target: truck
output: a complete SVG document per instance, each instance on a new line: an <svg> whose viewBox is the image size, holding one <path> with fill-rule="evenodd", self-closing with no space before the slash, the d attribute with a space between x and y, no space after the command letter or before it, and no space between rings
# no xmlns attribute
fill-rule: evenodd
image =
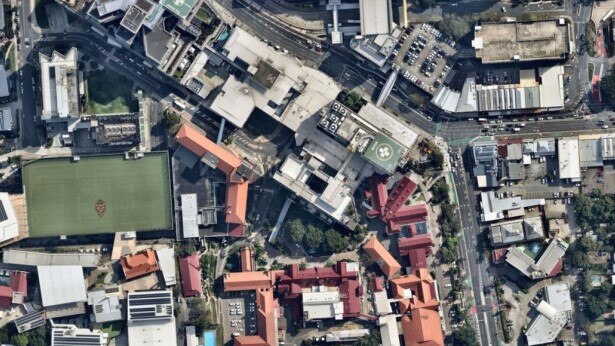
<svg viewBox="0 0 615 346"><path fill-rule="evenodd" d="M520 130L520 128L519 127L515 127L514 129L513 127L513 132L519 132Z"/></svg>

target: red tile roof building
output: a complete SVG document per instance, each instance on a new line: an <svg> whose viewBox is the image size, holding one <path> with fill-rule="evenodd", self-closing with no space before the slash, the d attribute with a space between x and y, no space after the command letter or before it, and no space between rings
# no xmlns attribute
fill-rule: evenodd
<svg viewBox="0 0 615 346"><path fill-rule="evenodd" d="M159 270L159 268L155 253L152 249L148 249L143 252L131 255L126 256L120 259L120 264L122 267L125 278L128 280L148 274Z"/></svg>
<svg viewBox="0 0 615 346"><path fill-rule="evenodd" d="M402 319L402 325L405 343L408 346L444 346L444 340L439 312L438 313L439 304L436 285L428 270L426 268L414 270L412 274L391 280L393 297L399 300L400 313L405 315Z"/></svg>
<svg viewBox="0 0 615 346"><path fill-rule="evenodd" d="M184 297L198 296L202 294L201 273L200 258L198 253L194 253L186 257L179 259L179 264L180 272L182 283L182 292Z"/></svg>
<svg viewBox="0 0 615 346"><path fill-rule="evenodd" d="M279 306L273 295L273 291L276 287L278 292L283 295L286 303L301 312L302 289L320 285L338 288L344 308L343 317L358 317L361 312L361 304L360 297L363 293L359 281L359 273L353 270L349 270L346 262L338 262L334 267L301 269L295 263L284 270L254 272L250 271L235 272L223 274L224 292L248 290L254 290L256 294L257 318L257 328L258 334L254 336L240 336L234 338L234 346L266 346L277 345Z"/></svg>
<svg viewBox="0 0 615 346"><path fill-rule="evenodd" d="M183 124L180 128L175 137L176 141L184 147L200 157L209 164L224 172L227 178L227 182L225 212L225 220L228 225L228 235L235 237L244 237L246 228L246 213L249 182L238 173L238 169L242 164L242 160L233 155L232 153L221 146L208 139L206 136L187 124Z"/></svg>
<svg viewBox="0 0 615 346"><path fill-rule="evenodd" d="M438 311L424 308L414 308L409 315L402 317L402 326L405 344L407 346L444 346L444 337L442 331L440 317Z"/></svg>
<svg viewBox="0 0 615 346"><path fill-rule="evenodd" d="M410 237L398 238L398 247L400 256L408 256L412 271L418 269L427 268L427 257L433 255L432 247L433 243L430 234L423 234Z"/></svg>
<svg viewBox="0 0 615 346"><path fill-rule="evenodd" d="M244 272L249 272L254 271L254 260L252 255L252 251L249 246L243 246L240 252L241 271Z"/></svg>
<svg viewBox="0 0 615 346"><path fill-rule="evenodd" d="M27 273L20 271L12 271L10 277L9 286L0 286L0 307L6 308L10 308L12 304L18 304L22 303L27 296Z"/></svg>
<svg viewBox="0 0 615 346"><path fill-rule="evenodd" d="M396 185L389 195L385 207L385 213L387 218L395 215L399 209L403 207L405 202L412 194L416 190L417 184L412 181L409 177L403 176L400 180Z"/></svg>
<svg viewBox="0 0 615 346"><path fill-rule="evenodd" d="M375 278L374 277L373 284L373 288L372 288L374 292L379 292L384 291L385 288L384 283L384 279L383 281L382 277L379 276Z"/></svg>
<svg viewBox="0 0 615 346"><path fill-rule="evenodd" d="M239 336L234 338L234 346L273 346L278 344L278 326L277 322L279 314L279 306L274 299L273 292L275 281L277 276L282 274L282 271L256 272L247 271L241 272L226 273L223 280L225 292L248 290L254 290L256 294L257 322L257 335L249 336Z"/></svg>
<svg viewBox="0 0 615 346"><path fill-rule="evenodd" d="M372 209L368 213L368 217L376 217L384 214L384 208L387 201L387 184L386 186L387 178L381 175L376 174L370 177L369 183L370 187L369 198L371 198Z"/></svg>
<svg viewBox="0 0 615 346"><path fill-rule="evenodd" d="M342 314L344 318L358 317L361 312L361 302L360 297L363 293L362 288L359 283L359 273L347 268L348 263L344 262L338 262L332 267L321 267L315 268L299 269L298 265L294 264L287 268L278 278L278 292L284 294L285 301L293 306L295 314L300 311L302 294L303 288L310 288L314 286L338 287L344 309Z"/></svg>
<svg viewBox="0 0 615 346"><path fill-rule="evenodd" d="M417 269L412 274L396 278L391 280L393 297L399 299L400 313L404 313L410 311L415 308L421 308L438 309L438 300L435 282L427 269Z"/></svg>
<svg viewBox="0 0 615 346"><path fill-rule="evenodd" d="M384 247L377 239L376 237L372 237L363 247L363 248L370 257L373 260L377 263L387 278L391 278L395 276L400 270L401 266L389 252Z"/></svg>
<svg viewBox="0 0 615 346"><path fill-rule="evenodd" d="M404 175L388 195L386 178L379 175L375 175L370 178L370 191L368 195L371 199L372 209L368 213L368 217L378 217L384 221L387 225L387 234L399 233L402 226L411 225L415 223L428 220L428 210L426 205L422 204L410 206L405 205L405 202L412 196L418 185L408 177Z"/></svg>

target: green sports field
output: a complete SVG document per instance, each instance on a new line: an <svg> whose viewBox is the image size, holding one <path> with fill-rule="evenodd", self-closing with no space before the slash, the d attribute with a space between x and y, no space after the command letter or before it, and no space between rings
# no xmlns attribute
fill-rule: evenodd
<svg viewBox="0 0 615 346"><path fill-rule="evenodd" d="M80 161L74 162L69 158L40 159L23 167L23 182L25 187L26 203L30 237L37 237L107 233L126 231L168 230L172 228L172 215L167 152L148 154L137 160L125 160L124 155L113 155L82 157Z"/></svg>

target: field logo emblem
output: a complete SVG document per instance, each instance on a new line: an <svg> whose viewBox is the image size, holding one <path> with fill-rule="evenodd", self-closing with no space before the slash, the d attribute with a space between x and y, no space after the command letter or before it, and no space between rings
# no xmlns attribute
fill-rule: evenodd
<svg viewBox="0 0 615 346"><path fill-rule="evenodd" d="M106 203L102 200L100 199L96 202L95 206L95 210L99 217L103 217L106 211Z"/></svg>

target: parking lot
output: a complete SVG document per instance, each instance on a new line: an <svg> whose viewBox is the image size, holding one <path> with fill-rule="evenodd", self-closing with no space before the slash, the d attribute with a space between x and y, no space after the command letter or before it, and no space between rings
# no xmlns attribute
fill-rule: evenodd
<svg viewBox="0 0 615 346"><path fill-rule="evenodd" d="M457 52L455 48L457 44L446 37L439 31L428 24L412 24L402 35L393 53L394 59L394 68L402 76L430 94L434 94L437 89L444 81L454 63L454 57Z"/></svg>
<svg viewBox="0 0 615 346"><path fill-rule="evenodd" d="M251 292L244 291L234 293L222 301L222 312L224 328L224 341L230 340L233 336L248 335L256 335L257 333L255 292L249 291Z"/></svg>
<svg viewBox="0 0 615 346"><path fill-rule="evenodd" d="M531 165L525 166L525 179L521 182L502 187L496 193L506 197L510 195L516 195L521 196L525 199L542 198L552 200L547 203L564 204L570 204L573 193L578 193L579 187L571 183L566 183L560 180L557 173L558 169L558 161L556 156L548 156L541 159L533 158Z"/></svg>

